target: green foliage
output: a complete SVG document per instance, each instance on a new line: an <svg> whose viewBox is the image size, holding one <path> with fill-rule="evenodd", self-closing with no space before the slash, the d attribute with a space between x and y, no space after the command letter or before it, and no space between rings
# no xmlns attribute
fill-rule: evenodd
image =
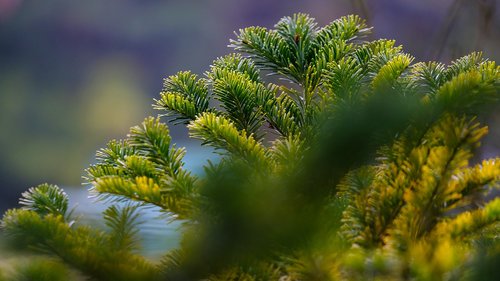
<svg viewBox="0 0 500 281"><path fill-rule="evenodd" d="M188 126L191 137L203 140L205 144L209 144L219 149L224 149L234 156L245 160L257 166L263 165L267 165L266 149L258 142L255 139L252 135L248 136L245 130L239 131L232 122L221 116L217 116L212 113L207 113L200 116Z"/></svg>
<svg viewBox="0 0 500 281"><path fill-rule="evenodd" d="M176 214L180 219L188 217L192 210L196 196L194 183L197 179L182 168L183 164L182 159L185 153L184 149L180 149L170 146L171 140L168 127L157 119L150 117L145 120L141 126L136 126L131 129L127 139L123 141L111 141L106 148L98 151L97 156L98 163L87 169L87 181L93 185L93 190L104 199L117 200L123 200L130 199L145 203L156 205Z"/></svg>
<svg viewBox="0 0 500 281"><path fill-rule="evenodd" d="M69 280L70 273L68 269L62 264L57 262L46 260L36 260L24 265L20 266L17 270L16 275L12 280L21 281L65 281Z"/></svg>
<svg viewBox="0 0 500 281"><path fill-rule="evenodd" d="M239 52L216 59L203 78L189 72L181 72L166 79L155 108L166 112L167 122L188 124L189 136L215 148L222 157L218 163L207 162L204 176L194 176L183 168L184 149L172 145L168 126L158 118L149 117L140 125L132 128L125 140L109 142L107 147L97 152L97 163L88 168L86 180L101 199L130 203L120 207L113 205L103 213L108 232L78 225L67 212L67 196L55 186L42 185L23 194L23 208L8 211L1 222L4 231L22 244L53 255L87 275L101 280L282 280L479 280L492 269L500 253L498 230L500 218L500 199L485 200L485 195L500 185L500 158L486 159L477 164L474 156L488 130L476 117L489 106L498 104L500 67L475 53L456 60L449 66L435 62L412 64L414 59L392 40L362 41L370 30L358 16L343 17L320 29L309 15L296 14L280 20L273 29L251 27L240 30L230 46ZM153 264L133 252L140 246L136 235L140 227L137 206L153 204L160 207L174 219L183 220L181 247L168 252L159 264ZM263 74L275 75L289 83L269 82Z"/></svg>
<svg viewBox="0 0 500 281"><path fill-rule="evenodd" d="M54 185L43 184L36 187L32 187L27 191L22 194L22 197L19 202L26 209L34 211L42 215L52 214L55 215L59 215L63 217L67 217L66 213L68 208L68 197L65 192Z"/></svg>
<svg viewBox="0 0 500 281"><path fill-rule="evenodd" d="M134 223L135 216L131 216L130 211L126 208L121 211L114 212L109 209L103 214L112 229L111 233L107 233L84 226L77 226L72 222L66 221L61 215L52 213L48 214L39 213L28 209L14 209L6 212L2 221L2 228L6 229L8 235L12 237L20 247L32 247L44 253L52 254L86 274L95 278L105 280L115 279L122 280L141 280L154 278L157 274L154 266L143 258L132 253L132 243L135 239L135 232L130 230Z"/></svg>
<svg viewBox="0 0 500 281"><path fill-rule="evenodd" d="M111 232L110 241L115 244L116 250L125 249L134 249L138 247L138 227L140 223L138 221L140 213L136 212L137 206L128 205L122 208L117 207L116 205L113 205L103 212L103 216L106 225L110 228Z"/></svg>
<svg viewBox="0 0 500 281"><path fill-rule="evenodd" d="M206 110L209 105L208 90L206 85L202 80L198 80L196 75L186 71L187 72L179 72L178 74L165 79L163 91L160 93L161 99L156 101L156 104L155 108L162 110L167 110L166 116L173 116L173 120L178 121L184 121L194 119L196 115Z"/></svg>

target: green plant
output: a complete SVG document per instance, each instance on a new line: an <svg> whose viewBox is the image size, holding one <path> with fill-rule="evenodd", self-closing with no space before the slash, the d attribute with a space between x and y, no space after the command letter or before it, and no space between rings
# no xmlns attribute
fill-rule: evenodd
<svg viewBox="0 0 500 281"><path fill-rule="evenodd" d="M20 266L18 266L16 274L13 278L13 280L20 281L65 281L70 280L70 273L68 269L62 264L53 261L45 260L34 260L27 264Z"/></svg>
<svg viewBox="0 0 500 281"><path fill-rule="evenodd" d="M411 64L414 59L392 40L362 41L369 29L358 16L345 16L322 28L304 13L280 19L274 29L251 27L240 30L230 46L239 52L216 59L208 72L201 78L190 72L181 72L165 79L164 88L154 105L174 124L187 124L190 136L216 149L222 156L218 163L206 162L204 176L196 176L183 168L184 149L171 144L168 125L150 116L140 125L132 128L126 139L111 142L97 153L97 163L88 168L86 179L95 194L105 199L155 205L170 213L172 220L183 220L181 247L166 254L158 265L135 254L137 218L133 205L111 207L103 215L110 229L106 232L79 225L67 212L67 198L56 186L42 185L23 194L23 208L7 211L2 221L4 231L17 240L54 255L91 277L102 280L205 280L458 280L475 280L492 267L482 269L476 264L483 259L491 264L499 257L498 229L500 202L499 198L478 204L478 198L499 184L500 162L498 158L470 164L480 140L488 132L475 116L499 99L499 67L474 52L447 65L435 62ZM266 75L274 75L281 80L268 80Z"/></svg>

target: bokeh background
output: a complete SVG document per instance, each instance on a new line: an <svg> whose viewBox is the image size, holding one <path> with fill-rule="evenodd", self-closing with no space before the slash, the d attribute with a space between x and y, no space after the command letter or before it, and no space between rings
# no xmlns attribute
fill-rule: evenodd
<svg viewBox="0 0 500 281"><path fill-rule="evenodd" d="M282 16L304 11L317 19L320 26L346 14L361 14L374 28L372 38L393 38L419 61L436 60L447 62L475 50L482 51L486 57L499 62L500 24L498 0L306 0L242 0L184 1L134 0L0 0L0 211L15 206L20 193L31 186L46 182L67 186L81 186L83 170L93 161L95 151L111 139L123 137L131 126L140 123L145 116L157 114L151 109L152 99L157 97L162 85L162 79L181 70L190 70L201 75L215 58L231 51L226 46L236 30L253 24L271 28ZM483 154L498 154L499 126L494 124ZM187 132L181 128L174 128L173 139L181 146L195 147L195 143L187 142ZM486 117L499 124L498 113Z"/></svg>

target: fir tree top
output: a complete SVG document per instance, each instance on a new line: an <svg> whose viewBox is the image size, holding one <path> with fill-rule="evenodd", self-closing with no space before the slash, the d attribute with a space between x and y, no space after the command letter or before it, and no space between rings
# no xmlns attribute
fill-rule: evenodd
<svg viewBox="0 0 500 281"><path fill-rule="evenodd" d="M165 79L163 90L153 106L162 112L158 118L149 117L140 125L132 128L126 139L112 142L97 152L97 163L87 169L86 181L92 186L92 192L104 199L159 206L173 218L183 222L181 247L166 254L161 264L154 264L136 254L137 206L111 207L104 213L109 232L82 227L67 214L66 197L55 186L41 185L22 195L24 208L7 211L1 223L5 232L29 245L35 245L96 279L139 280L165 278L169 280L394 280L476 280L485 250L487 263L499 258L500 251L497 234L500 215L500 199L477 205L476 199L499 184L500 158L490 159L471 166L471 160L488 128L479 124L475 115L499 100L499 66L476 53L457 59L448 66L435 62L417 62L392 40L365 41L370 29L357 15L342 17L321 28L306 13L280 19L274 28L252 27L241 29L229 46L237 52L216 59L202 77L185 70ZM164 117L172 124L187 124L189 135L215 148L222 156L218 163L207 162L204 176L196 176L182 166L185 150L172 144L168 126L160 120ZM493 247L480 247L481 243L491 243Z"/></svg>

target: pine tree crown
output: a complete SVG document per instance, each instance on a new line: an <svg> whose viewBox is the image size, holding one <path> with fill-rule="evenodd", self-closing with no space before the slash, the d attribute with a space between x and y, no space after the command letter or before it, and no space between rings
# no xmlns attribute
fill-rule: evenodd
<svg viewBox="0 0 500 281"><path fill-rule="evenodd" d="M154 105L161 113L132 128L125 139L111 141L95 155L97 162L86 170L85 180L99 198L113 202L129 202L124 205L112 205L102 214L109 230L100 230L81 225L67 211L67 196L57 187L45 184L28 190L20 201L23 207L7 211L2 220L2 229L13 238L53 255L87 275L100 280L276 280L364 280L369 279L414 280L475 280L481 270L477 264L484 258L490 262L499 257L498 228L500 217L500 200L478 201L488 191L500 187L500 159L494 157L472 165L472 159L488 129L479 122L477 116L499 101L499 66L476 53L459 58L447 66L437 62L417 62L391 39L365 40L371 30L359 16L351 15L340 18L323 27L318 27L314 19L304 13L282 18L272 29L257 27L241 28L229 45L236 52L216 59L202 77L188 71L182 71L165 79L161 93ZM158 265L138 255L138 207L153 204L183 223L181 247L169 251ZM215 149L222 156L219 162L206 162L204 176L196 175L184 168L185 149L173 145L168 126L161 118L175 125L186 124L190 136ZM480 243L490 243L493 247L483 247Z"/></svg>

